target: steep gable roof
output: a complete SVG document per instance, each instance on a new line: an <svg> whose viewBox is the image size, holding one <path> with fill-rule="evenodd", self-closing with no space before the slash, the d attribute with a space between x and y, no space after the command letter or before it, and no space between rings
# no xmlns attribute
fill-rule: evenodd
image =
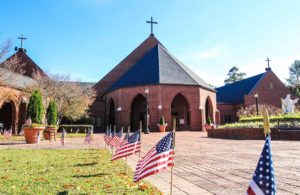
<svg viewBox="0 0 300 195"><path fill-rule="evenodd" d="M1 81L0 85L9 86L18 89L25 89L32 86L36 84L34 80L32 78L19 74L15 73L11 71L0 67L1 77Z"/></svg>
<svg viewBox="0 0 300 195"><path fill-rule="evenodd" d="M33 78L34 74L36 73L41 75L42 76L47 76L47 74L30 58L24 51L24 49L20 48L19 47L18 51L8 58L3 62L0 65L0 67L4 68L6 63L10 66L15 67L13 69L19 72L21 70L22 70L22 74L25 76Z"/></svg>
<svg viewBox="0 0 300 195"><path fill-rule="evenodd" d="M257 75L256 75L231 84L228 84L224 86L217 88L216 87L217 93L217 102L219 103L238 104L243 102L244 100L244 95L248 94L256 87L260 80L264 77L266 73L262 73Z"/></svg>
<svg viewBox="0 0 300 195"><path fill-rule="evenodd" d="M119 79L138 61L149 51L159 43L155 36L151 35L145 40L135 49L125 58L115 67L99 81L94 85L94 87L100 96L104 94L115 82Z"/></svg>
<svg viewBox="0 0 300 195"><path fill-rule="evenodd" d="M152 84L177 84L199 86L211 90L213 90L208 84L194 73L186 66L171 54L159 43L148 52L137 62L116 82L109 88L109 91L124 87Z"/></svg>

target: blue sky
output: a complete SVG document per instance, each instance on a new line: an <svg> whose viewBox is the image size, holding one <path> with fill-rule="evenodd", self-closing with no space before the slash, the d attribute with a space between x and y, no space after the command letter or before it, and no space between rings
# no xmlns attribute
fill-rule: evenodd
<svg viewBox="0 0 300 195"><path fill-rule="evenodd" d="M249 1L227 0L208 0L204 1L186 0L160 0L156 1L140 0L41 0L0 0L0 43L10 38L14 45L19 46L19 42L16 38L23 33L28 39L24 44L29 56L46 71L53 73L69 73L72 78L87 81L97 82L145 39L149 36L150 26L144 22L152 16L159 24L154 26L154 34L164 45L168 50L205 80L216 86L222 85L228 71L233 65L237 66L249 76L263 72L266 65L265 59L268 55L271 59L272 70L284 81L288 76L288 68L295 59L300 59L300 16L299 12L300 0L253 0Z"/></svg>

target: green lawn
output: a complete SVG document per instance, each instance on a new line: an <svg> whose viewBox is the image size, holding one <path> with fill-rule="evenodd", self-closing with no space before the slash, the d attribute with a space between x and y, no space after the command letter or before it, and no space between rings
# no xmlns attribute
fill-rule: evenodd
<svg viewBox="0 0 300 195"><path fill-rule="evenodd" d="M67 133L66 136L66 138L79 138L81 137L83 138L87 135L84 133ZM13 141L25 141L25 140L24 136L17 135L13 135L10 140ZM8 142L8 140L3 137L5 136L0 135L0 141L4 141ZM59 132L58 132L56 137L59 138L61 137L61 133Z"/></svg>
<svg viewBox="0 0 300 195"><path fill-rule="evenodd" d="M124 161L110 161L111 156L109 152L103 149L59 150L42 149L36 150L22 150L4 149L0 151L0 194L88 194L160 194L160 192L154 187L145 182L141 182L142 191L137 189L137 184L132 182L132 172L128 167L129 176L124 174Z"/></svg>

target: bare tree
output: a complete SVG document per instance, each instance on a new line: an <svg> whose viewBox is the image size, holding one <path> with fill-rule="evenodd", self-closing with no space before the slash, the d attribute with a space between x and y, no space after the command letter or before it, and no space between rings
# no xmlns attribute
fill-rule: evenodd
<svg viewBox="0 0 300 195"><path fill-rule="evenodd" d="M55 100L58 106L59 123L63 117L75 120L88 116L89 106L93 103L95 99L96 93L92 88L87 88L85 89L80 86L79 82L74 81L70 81L69 76L67 75L51 75L47 78L37 74L33 77L36 81L36 86L32 87L31 90L38 89L42 92L43 97L46 106L50 100Z"/></svg>

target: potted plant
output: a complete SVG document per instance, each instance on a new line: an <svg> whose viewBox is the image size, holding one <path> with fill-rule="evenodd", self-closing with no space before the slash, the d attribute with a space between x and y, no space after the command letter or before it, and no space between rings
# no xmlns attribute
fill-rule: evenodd
<svg viewBox="0 0 300 195"><path fill-rule="evenodd" d="M50 141L54 138L55 141L56 139L56 135L58 127L57 126L57 114L58 116L57 109L57 105L55 101L50 101L47 109L46 116L47 120L47 124L46 129L44 133L44 136L46 140L50 140Z"/></svg>
<svg viewBox="0 0 300 195"><path fill-rule="evenodd" d="M212 129L213 125L212 124L211 118L208 116L206 120L206 122L205 129L208 130Z"/></svg>
<svg viewBox="0 0 300 195"><path fill-rule="evenodd" d="M165 132L166 128L167 125L163 116L160 117L159 127L159 131L161 132Z"/></svg>
<svg viewBox="0 0 300 195"><path fill-rule="evenodd" d="M44 129L43 120L44 113L42 99L41 93L37 90L35 90L32 94L30 98L27 110L27 119L28 117L31 121L30 124L25 125L23 129L24 133L24 136L27 143L36 143L37 141L37 136L39 131L39 135L41 135Z"/></svg>

